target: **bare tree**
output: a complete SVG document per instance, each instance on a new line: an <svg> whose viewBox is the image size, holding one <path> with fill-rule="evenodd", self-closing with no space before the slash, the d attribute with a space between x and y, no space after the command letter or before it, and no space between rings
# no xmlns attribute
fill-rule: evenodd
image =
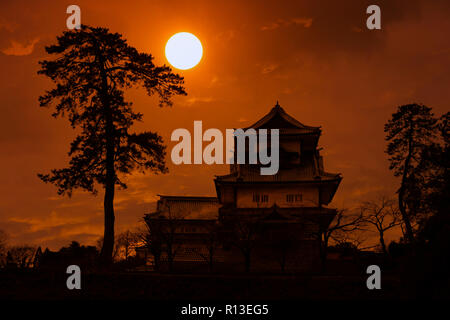
<svg viewBox="0 0 450 320"><path fill-rule="evenodd" d="M103 236L98 239L97 239L95 247L100 253L103 246L104 237ZM119 251L118 252L118 247L115 245L114 244L112 255L112 261L115 261L117 259Z"/></svg>
<svg viewBox="0 0 450 320"><path fill-rule="evenodd" d="M14 246L10 248L9 249L7 253L7 264L10 265L23 269L23 268L27 268L31 267L31 266L36 248L27 245L24 245L20 246Z"/></svg>
<svg viewBox="0 0 450 320"><path fill-rule="evenodd" d="M291 228L287 227L288 228L276 228L275 230L271 230L271 238L270 236L271 247L274 249L275 257L280 266L281 272L285 273L286 265L290 256L295 252L298 247L298 233L304 232L302 226L296 229Z"/></svg>
<svg viewBox="0 0 450 320"><path fill-rule="evenodd" d="M330 240L332 240L336 243L349 242L350 234L354 234L355 232L363 230L364 221L363 212L351 212L347 209L339 209L335 217L327 229L323 230L319 230L318 234L320 241L320 252L322 264L322 269L325 269L327 251L329 244Z"/></svg>
<svg viewBox="0 0 450 320"><path fill-rule="evenodd" d="M155 258L155 263L160 262L160 258L164 252L167 258L169 272L173 271L173 265L176 255L181 247L182 245L182 240L178 235L180 227L184 218L185 213L181 208L172 207L169 203L165 203L162 207L162 211L152 215L148 215L144 218L147 229L146 243L150 244L149 248Z"/></svg>
<svg viewBox="0 0 450 320"><path fill-rule="evenodd" d="M378 200L372 201L367 201L362 204L361 209L363 213L365 222L375 227L379 235L380 245L384 254L387 254L387 250L384 237L385 232L393 228L402 224L402 217L398 208L395 201L384 196L381 196Z"/></svg>
<svg viewBox="0 0 450 320"><path fill-rule="evenodd" d="M256 243L257 238L260 225L259 221L247 219L241 217L233 219L232 224L232 232L230 241L231 245L232 245L240 250L244 258L245 272L249 272L251 263L251 255Z"/></svg>
<svg viewBox="0 0 450 320"><path fill-rule="evenodd" d="M361 223L361 227L357 229L357 231L353 232L349 232L343 231L341 230L336 232L332 237L332 241L334 246L342 247L345 246L350 246L356 250L361 250L363 249L362 245L367 239L365 233L358 231L363 231L364 230L362 226L363 223ZM368 247L363 247L366 248Z"/></svg>
<svg viewBox="0 0 450 320"><path fill-rule="evenodd" d="M151 218L145 218L144 220L145 230L142 230L138 235L140 240L148 251L153 257L154 267L155 271L160 269L160 264L162 252L162 238L160 228L156 220L156 224Z"/></svg>
<svg viewBox="0 0 450 320"><path fill-rule="evenodd" d="M126 230L118 235L116 241L115 246L119 256L123 256L125 260L128 260L135 248L138 242L139 238L137 233L129 230Z"/></svg>
<svg viewBox="0 0 450 320"><path fill-rule="evenodd" d="M208 263L209 271L213 272L214 258L216 254L216 249L220 246L219 235L219 231L220 233L218 222L214 222L206 226L207 232L206 236L202 240L203 245L206 249L206 253L200 249L194 250L198 255Z"/></svg>
<svg viewBox="0 0 450 320"><path fill-rule="evenodd" d="M181 248L182 244L179 237L177 237L181 223L184 218L183 215L185 213L178 209L173 207L167 203L166 205L167 213L166 219L162 229L161 228L162 233L161 233L166 254L168 263L169 271L173 271L173 263L175 259L177 252Z"/></svg>

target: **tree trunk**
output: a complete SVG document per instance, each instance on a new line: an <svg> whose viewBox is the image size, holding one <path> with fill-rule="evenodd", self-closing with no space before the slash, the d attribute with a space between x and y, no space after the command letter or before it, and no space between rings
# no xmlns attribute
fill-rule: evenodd
<svg viewBox="0 0 450 320"><path fill-rule="evenodd" d="M383 252L386 256L388 252L387 251L386 244L385 246L384 236L383 232L380 232L380 242L382 249Z"/></svg>
<svg viewBox="0 0 450 320"><path fill-rule="evenodd" d="M114 221L115 223L114 206L113 204L114 200L115 184L114 179L108 178L112 173L107 174L107 183L105 187L104 208L104 238L103 245L101 253L103 263L108 264L112 262L113 251L114 245Z"/></svg>
<svg viewBox="0 0 450 320"><path fill-rule="evenodd" d="M414 236L411 224L408 216L406 212L406 209L404 203L404 191L403 182L402 180L402 185L400 188L398 195L399 209L401 213L404 224L405 224L406 234L405 234L408 240L408 242L413 243L414 241Z"/></svg>
<svg viewBox="0 0 450 320"><path fill-rule="evenodd" d="M114 209L114 199L116 178L114 164L115 151L114 142L114 134L113 121L109 105L107 105L106 112L106 173L104 205L104 239L102 251L102 259L104 263L108 264L112 262L112 258L114 245L114 224L115 220Z"/></svg>
<svg viewBox="0 0 450 320"><path fill-rule="evenodd" d="M327 237L324 233L323 235L323 239L324 240L320 239L319 244L319 252L321 263L321 271L323 274L326 270L327 251L328 245L328 235Z"/></svg>
<svg viewBox="0 0 450 320"><path fill-rule="evenodd" d="M162 254L158 253L152 253L154 260L154 266L153 264L154 270L159 271L160 271L160 255Z"/></svg>
<svg viewBox="0 0 450 320"><path fill-rule="evenodd" d="M168 243L167 248L167 255L168 267L168 271L171 273L173 270L173 262L174 258L173 254L172 245L171 243Z"/></svg>
<svg viewBox="0 0 450 320"><path fill-rule="evenodd" d="M154 257L154 269L155 271L159 271L160 269L159 257Z"/></svg>
<svg viewBox="0 0 450 320"><path fill-rule="evenodd" d="M406 236L408 240L411 244L414 243L414 236L412 228L409 217L408 217L404 203L405 187L407 177L409 169L412 154L413 150L412 143L412 134L410 134L408 145L408 154L405 160L402 178L400 189L398 193L398 197L399 207L406 230Z"/></svg>
<svg viewBox="0 0 450 320"><path fill-rule="evenodd" d="M106 168L105 185L104 208L104 239L101 254L102 261L104 264L108 264L112 263L112 259L114 246L114 224L115 220L114 211L114 199L116 176L114 165L115 157L115 143L114 122L111 109L110 101L108 95L108 84L106 72L104 66L104 58L99 54L99 62L102 81L102 90L101 94L103 107L104 107L105 125L106 155Z"/></svg>

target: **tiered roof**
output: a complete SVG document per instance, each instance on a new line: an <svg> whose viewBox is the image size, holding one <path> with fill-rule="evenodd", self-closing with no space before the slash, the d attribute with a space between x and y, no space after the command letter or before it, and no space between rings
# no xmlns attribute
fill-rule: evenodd
<svg viewBox="0 0 450 320"><path fill-rule="evenodd" d="M216 181L231 182L240 180L245 183L246 182L300 182L335 181L341 181L341 174L325 172L319 165L317 158L316 156L311 161L314 163L304 163L299 166L287 169L279 170L277 174L273 175L260 175L260 169L256 166L246 165L246 174L245 178L241 179L240 172L236 171L226 175L216 176ZM244 130L251 128L255 129L266 128L280 129L280 135L286 134L291 135L315 135L317 140L321 133L321 127L308 126L303 124L285 112L283 108L277 103L270 112L258 121Z"/></svg>
<svg viewBox="0 0 450 320"><path fill-rule="evenodd" d="M309 142L309 152L312 152L312 156L303 159L301 164L280 169L275 175L261 175L259 166L255 165L242 164L234 165L237 169L226 175L216 176L215 180L216 190L219 197L220 191L219 184L247 184L270 183L271 185L282 184L311 183L322 185L322 203L328 204L333 197L342 178L340 174L325 172L321 163L321 158L317 149L317 143L321 133L321 127L307 126L297 120L285 112L283 108L278 103L271 109L269 113L249 127L244 129L280 129L280 140L282 136L297 136L301 137L303 143ZM282 160L280 157L280 164Z"/></svg>
<svg viewBox="0 0 450 320"><path fill-rule="evenodd" d="M257 129L265 128L268 129L280 129L280 134L315 134L320 135L321 131L321 127L308 126L303 124L285 112L283 108L278 103L273 107L269 113L259 120L252 125L244 129L245 130L250 128Z"/></svg>

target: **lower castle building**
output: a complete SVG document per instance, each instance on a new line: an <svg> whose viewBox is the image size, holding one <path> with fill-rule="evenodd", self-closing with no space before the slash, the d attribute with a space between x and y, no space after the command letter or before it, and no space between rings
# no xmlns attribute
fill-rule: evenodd
<svg viewBox="0 0 450 320"><path fill-rule="evenodd" d="M327 229L336 214L336 210L326 207L332 200L342 178L340 174L329 173L324 170L323 159L317 146L322 128L304 125L289 115L277 103L268 114L248 128L259 129L279 129L279 171L274 175L260 175L260 164L231 164L229 174L215 177L214 182L217 197L195 197L160 195L155 212L146 214L144 218L149 231L147 246L136 250L138 254L151 260L156 267L168 266L173 267L203 265L213 269L221 268L241 270L276 271L313 271L320 266L320 244L322 232Z"/></svg>

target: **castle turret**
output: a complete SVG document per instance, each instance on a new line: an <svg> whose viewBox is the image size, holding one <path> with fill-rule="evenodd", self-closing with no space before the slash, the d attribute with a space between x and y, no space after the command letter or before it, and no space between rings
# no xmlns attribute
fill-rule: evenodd
<svg viewBox="0 0 450 320"><path fill-rule="evenodd" d="M307 126L287 114L281 106L277 103L268 114L246 129L279 129L280 167L277 173L273 175L260 175L259 165L245 164L231 164L229 175L217 176L215 180L216 190L220 203L225 206L240 209L270 208L275 204L281 208L299 208L303 211L307 208L320 208L330 203L342 178L340 174L324 172L323 159L317 146L321 131L320 127Z"/></svg>

